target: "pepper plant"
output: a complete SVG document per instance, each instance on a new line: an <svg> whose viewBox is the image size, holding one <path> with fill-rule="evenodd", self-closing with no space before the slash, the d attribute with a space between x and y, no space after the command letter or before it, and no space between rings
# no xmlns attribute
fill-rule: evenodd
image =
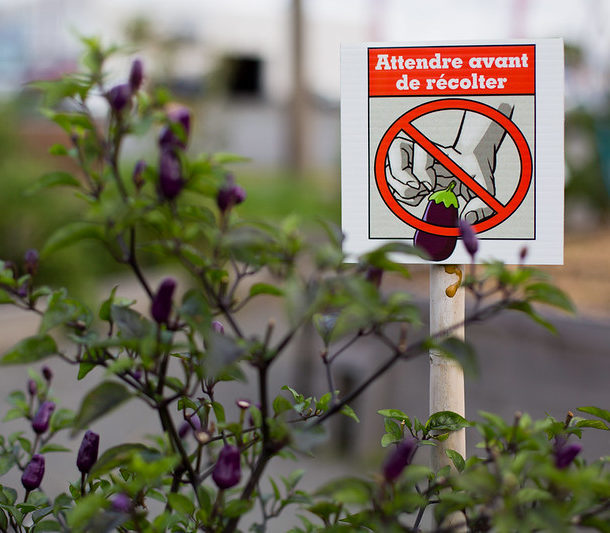
<svg viewBox="0 0 610 533"><path fill-rule="evenodd" d="M435 349L471 367L473 348L444 331L436 337L418 336L419 310L407 293L383 289L385 273L408 277L408 270L400 261L420 250L401 243L386 244L357 258L348 258L341 249L342 234L330 224L323 224L326 240L308 245L294 216L280 224L241 219L238 208L248 197L227 166L240 158L227 154L192 154L189 149L192 117L188 109L170 101L166 91L146 91L145 65L135 59L125 82L108 87L104 63L117 49L103 47L98 39L84 38L83 71L34 85L43 92L44 114L66 132L69 144L52 146L51 153L74 160L79 172L53 171L41 177L34 190L60 186L83 200L82 221L67 224L51 235L39 253L31 249L22 260L0 262L0 301L39 316L38 333L22 340L0 358L0 365L33 364L49 357L61 358L77 380L89 380L92 369L103 366L107 377L93 383L76 411L57 406L52 391L53 375L48 366L31 373L22 390L11 393L5 420L22 419L26 429L0 438L0 475L19 468L23 489L0 485L0 529L7 531L246 531L274 531L273 520L289 506L298 508L299 523L290 531L420 531L426 510L433 509L437 531L449 531L445 517L459 512L471 531L564 531L577 524L608 532L610 482L605 459L587 465L574 441L586 429L608 430L609 412L593 407L580 408L589 418L570 416L561 423L550 417L536 423L524 414L510 424L489 413L476 425L451 412L436 413L423 423L396 409L380 410L386 432L380 442L391 450L376 474L333 480L312 494L299 489L299 469L267 492L262 483L271 460L291 460L320 439L327 421L336 415L359 419L349 405L395 365ZM116 287L93 309L64 290L38 285L36 277L47 256L82 239L93 239L134 276L146 300L142 313ZM480 320L505 310L517 310L552 329L533 307L540 302L571 311L571 302L536 269L491 263L470 270L465 283L475 302L466 321ZM270 391L269 374L305 325L312 322L323 346L320 361L327 373L327 392L317 399L286 385L281 391ZM143 442L108 447L90 424L128 401L142 401L158 418L159 434ZM435 471L412 462L419 448L442 441L449 432L473 426L481 434L483 457L464 458L449 450L454 466ZM386 352L378 367L347 393L335 389L335 362L370 337ZM45 464L51 452L73 453L52 441L61 431L80 437L73 472L66 472L65 491L53 495L45 493ZM264 313L263 298L276 297L285 310L286 326L269 320L262 331L253 331L238 313L249 305ZM236 400L238 416L230 417L216 395L228 381L245 379L247 367L254 376L255 396ZM155 155L129 163L121 152L127 137L152 133L157 141ZM156 256L169 273L158 286L151 283L141 261ZM477 252L476 235L462 222L464 241L472 256ZM92 113L90 101L103 99L107 112L102 118ZM250 512L256 505L259 519Z"/></svg>

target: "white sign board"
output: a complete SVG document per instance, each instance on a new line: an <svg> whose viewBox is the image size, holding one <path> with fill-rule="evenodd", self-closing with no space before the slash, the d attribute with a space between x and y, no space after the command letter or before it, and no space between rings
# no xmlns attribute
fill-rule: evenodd
<svg viewBox="0 0 610 533"><path fill-rule="evenodd" d="M380 43L342 47L341 55L342 228L346 235L345 248L349 254L361 254L381 244L398 240L424 247L432 261L440 263L467 263L471 260L459 238L458 219L468 220L479 237L478 262L496 258L510 264L518 263L522 249L527 248L527 264L563 264L564 157L563 44L559 38L527 41L422 44ZM427 262L415 256L408 262Z"/></svg>

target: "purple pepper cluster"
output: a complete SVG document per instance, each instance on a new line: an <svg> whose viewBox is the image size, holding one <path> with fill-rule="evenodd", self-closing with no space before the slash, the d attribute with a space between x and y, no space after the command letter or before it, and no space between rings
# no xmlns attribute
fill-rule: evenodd
<svg viewBox="0 0 610 533"><path fill-rule="evenodd" d="M183 177L182 166L179 154L180 150L186 149L190 133L191 125L191 116L190 112L186 107L178 106L170 110L167 115L168 123L161 131L158 139L160 151L159 168L159 191L162 197L168 200L172 200L178 196L184 186L185 182Z"/></svg>
<svg viewBox="0 0 610 533"><path fill-rule="evenodd" d="M143 79L143 65L141 59L135 59L131 66L128 83L124 83L113 86L106 94L107 100L113 112L119 114L129 107L131 103L133 95L138 91L141 86Z"/></svg>
<svg viewBox="0 0 610 533"><path fill-rule="evenodd" d="M213 480L219 489L228 489L238 484L241 479L241 458L239 449L236 446L225 444L219 454L216 464L212 473Z"/></svg>

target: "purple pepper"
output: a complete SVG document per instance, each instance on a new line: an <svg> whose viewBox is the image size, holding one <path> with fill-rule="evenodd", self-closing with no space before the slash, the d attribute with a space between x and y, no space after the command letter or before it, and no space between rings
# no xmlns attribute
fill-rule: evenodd
<svg viewBox="0 0 610 533"><path fill-rule="evenodd" d="M167 149L161 151L159 166L159 186L162 197L170 200L175 198L181 191L184 185L180 160L174 151Z"/></svg>
<svg viewBox="0 0 610 533"><path fill-rule="evenodd" d="M37 393L38 387L37 389L37 384L33 379L29 379L27 383L28 391L28 392L32 397L36 395Z"/></svg>
<svg viewBox="0 0 610 533"><path fill-rule="evenodd" d="M222 213L229 211L232 207L241 203L246 199L246 193L244 189L234 183L234 178L232 174L227 175L226 183L218 190L216 201L217 199L217 205Z"/></svg>
<svg viewBox="0 0 610 533"><path fill-rule="evenodd" d="M49 423L51 416L55 409L55 404L50 401L44 401L40 406L33 419L32 420L32 428L36 434L42 434L46 432L49 427Z"/></svg>
<svg viewBox="0 0 610 533"><path fill-rule="evenodd" d="M45 460L43 456L39 454L34 454L25 468L21 478L22 484L27 491L31 491L37 489L40 485L44 476L45 470Z"/></svg>
<svg viewBox="0 0 610 533"><path fill-rule="evenodd" d="M574 444L568 445L566 437L556 437L553 452L555 466L559 469L565 469L573 462L577 455L581 452L582 448L579 444Z"/></svg>
<svg viewBox="0 0 610 533"><path fill-rule="evenodd" d="M228 489L238 484L241 478L241 459L239 449L235 446L226 444L221 450L212 474L213 480L219 489Z"/></svg>
<svg viewBox="0 0 610 533"><path fill-rule="evenodd" d="M365 280L373 284L378 288L381 286L382 277L384 272L382 268L373 266L369 266L366 272Z"/></svg>
<svg viewBox="0 0 610 533"><path fill-rule="evenodd" d="M47 366L46 365L42 367L42 372L44 379L48 382L50 382L51 381L53 377L53 373L51 369Z"/></svg>
<svg viewBox="0 0 610 533"><path fill-rule="evenodd" d="M162 150L173 149L178 148L185 149L189 138L191 117L190 112L186 107L179 106L168 112L169 125L162 128L159 138L159 144ZM182 135L177 136L173 129L178 125L182 128Z"/></svg>
<svg viewBox="0 0 610 533"><path fill-rule="evenodd" d="M219 321L215 320L211 322L211 327L213 331L220 334L224 334L225 332L224 325Z"/></svg>
<svg viewBox="0 0 610 533"><path fill-rule="evenodd" d="M184 420L179 428L178 433L179 437L184 438L192 429L196 433L201 432L201 423L200 419L197 414L193 414L189 416L188 415L187 420Z"/></svg>
<svg viewBox="0 0 610 533"><path fill-rule="evenodd" d="M141 86L143 79L143 62L139 59L135 59L132 63L129 76L129 85L133 93L137 92Z"/></svg>
<svg viewBox="0 0 610 533"><path fill-rule="evenodd" d="M478 250L479 244L478 239L474 230L470 223L464 219L460 219L459 224L460 235L461 235L464 245L464 246L473 260Z"/></svg>
<svg viewBox="0 0 610 533"><path fill-rule="evenodd" d="M235 403L241 410L245 410L249 408L252 405L250 401L246 399L237 399Z"/></svg>
<svg viewBox="0 0 610 533"><path fill-rule="evenodd" d="M84 435L78 452L76 464L80 472L85 474L89 472L97 460L99 447L99 435L89 430Z"/></svg>
<svg viewBox="0 0 610 533"><path fill-rule="evenodd" d="M142 175L147 166L146 162L143 160L138 160L135 165L133 170L132 179L135 186L138 191L142 188L145 182Z"/></svg>
<svg viewBox="0 0 610 533"><path fill-rule="evenodd" d="M165 278L161 283L153 299L151 306L151 314L154 320L159 324L166 324L168 323L172 308L172 300L176 285L175 279L171 278Z"/></svg>
<svg viewBox="0 0 610 533"><path fill-rule="evenodd" d="M33 249L30 249L25 252L24 259L26 272L32 276L35 275L38 268L39 259L39 255L37 250Z"/></svg>
<svg viewBox="0 0 610 533"><path fill-rule="evenodd" d="M112 508L114 511L126 513L130 512L132 506L132 502L128 495L124 493L118 493L112 498L111 502Z"/></svg>
<svg viewBox="0 0 610 533"><path fill-rule="evenodd" d="M111 88L106 95L111 108L115 113L119 113L125 109L131 102L132 93L130 84L120 84Z"/></svg>
<svg viewBox="0 0 610 533"><path fill-rule="evenodd" d="M411 438L407 438L400 442L388 456L383 466L383 470L384 478L389 482L395 481L401 474L406 466L410 464L417 448L417 440Z"/></svg>

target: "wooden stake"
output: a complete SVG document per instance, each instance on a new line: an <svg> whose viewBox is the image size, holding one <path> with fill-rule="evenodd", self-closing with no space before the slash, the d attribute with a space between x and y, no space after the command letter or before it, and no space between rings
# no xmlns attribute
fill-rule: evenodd
<svg viewBox="0 0 610 533"><path fill-rule="evenodd" d="M465 296L462 286L455 291L455 285L461 277L454 268L443 265L430 265L430 331L431 335L453 328L457 324L461 325L451 331L450 335L464 340ZM463 368L455 361L447 358L431 349L430 354L430 414L442 411L453 411L465 417L465 401ZM458 452L464 457L466 452L465 429L451 433L447 440L438 443L438 447L432 448L432 467L435 471L446 465L454 465L446 454L446 449L452 449ZM455 295L450 298L447 293Z"/></svg>

